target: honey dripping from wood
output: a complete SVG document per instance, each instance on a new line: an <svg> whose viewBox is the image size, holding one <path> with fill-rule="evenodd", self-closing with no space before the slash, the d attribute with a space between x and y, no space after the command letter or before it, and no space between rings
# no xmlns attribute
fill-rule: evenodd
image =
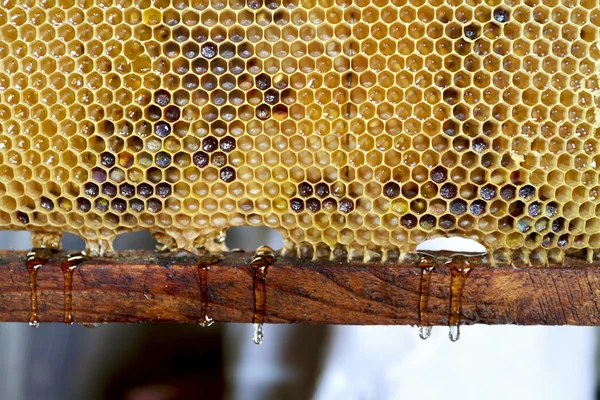
<svg viewBox="0 0 600 400"><path fill-rule="evenodd" d="M64 323L70 326L73 322L72 311L72 290L73 272L78 265L85 261L85 256L81 253L77 253L68 256L66 260L61 264L61 268L63 273L64 283Z"/></svg>
<svg viewBox="0 0 600 400"><path fill-rule="evenodd" d="M448 260L447 264L450 268L451 276L451 298L450 305L449 328L449 338L452 342L456 342L460 337L460 324L464 286L467 279L473 268L470 261L462 256L459 262L451 259Z"/></svg>
<svg viewBox="0 0 600 400"><path fill-rule="evenodd" d="M419 259L419 266L421 270L420 290L419 311L419 335L421 339L426 340L431 336L432 326L428 325L427 318L427 311L429 296L430 278L435 268L435 259L432 257L424 255Z"/></svg>
<svg viewBox="0 0 600 400"><path fill-rule="evenodd" d="M422 339L426 339L430 337L432 331L432 327L428 325L427 316L428 303L430 294L430 282L433 271L439 266L444 266L450 269L451 277L450 311L449 320L449 339L454 342L458 340L460 336L460 323L462 304L463 290L467 279L473 268L485 260L486 253L471 253L440 251L420 251L419 265L421 272L419 310L419 335Z"/></svg>
<svg viewBox="0 0 600 400"><path fill-rule="evenodd" d="M253 323L254 327L253 340L256 345L260 344L264 341L263 326L265 321L266 305L266 278L269 266L275 262L276 258L273 249L267 246L259 247L249 265L253 268L253 283L254 305Z"/></svg>
<svg viewBox="0 0 600 400"><path fill-rule="evenodd" d="M38 269L45 265L52 257L54 253L51 249L43 248L35 248L27 253L27 267L29 275L29 280L31 304L31 313L29 323L31 327L35 328L39 327L38 303L37 282L37 277Z"/></svg>
<svg viewBox="0 0 600 400"><path fill-rule="evenodd" d="M208 276L211 269L211 265L214 265L220 261L220 256L211 253L205 249L201 249L202 256L196 265L198 276L198 286L200 294L200 317L198 322L201 327L208 327L214 324L214 320L209 315ZM222 249L225 244L226 237L223 230L214 241L214 245Z"/></svg>
<svg viewBox="0 0 600 400"><path fill-rule="evenodd" d="M211 326L214 322L214 320L208 316L208 273L211 267L204 265L199 265L198 268L199 285L201 301L201 314L200 318L199 323L201 327L207 327Z"/></svg>

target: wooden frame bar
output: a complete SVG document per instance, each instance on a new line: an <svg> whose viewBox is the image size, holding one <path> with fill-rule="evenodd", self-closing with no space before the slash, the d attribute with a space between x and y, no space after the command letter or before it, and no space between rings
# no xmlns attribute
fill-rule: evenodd
<svg viewBox="0 0 600 400"><path fill-rule="evenodd" d="M433 262L397 264L391 262L375 263L331 261L309 261L277 256L274 263L265 269L264 318L265 323L281 323L417 325L482 324L557 325L600 325L600 266L569 258L563 267L526 267L474 265L460 261L437 265ZM0 321L66 322L87 323L110 322L188 322L205 323L210 319L220 322L251 322L256 319L255 308L254 268L250 264L252 253L230 253L196 257L186 253L122 252L114 256L76 260L61 251L46 259L24 252L1 251L0 256ZM32 318L32 307L37 307L36 316ZM69 291L69 275L73 278ZM35 285L30 283L35 274Z"/></svg>

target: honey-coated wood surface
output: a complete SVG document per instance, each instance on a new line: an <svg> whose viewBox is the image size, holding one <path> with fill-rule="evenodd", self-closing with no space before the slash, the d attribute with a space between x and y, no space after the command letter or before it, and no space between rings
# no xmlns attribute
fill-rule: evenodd
<svg viewBox="0 0 600 400"><path fill-rule="evenodd" d="M459 261L442 264L431 262L406 264L300 260L281 256L265 269L264 294L264 319L265 323L376 324L446 325L451 324L600 325L600 267L569 258L564 267L495 267ZM44 323L57 322L95 323L100 322L205 322L210 319L219 322L251 322L256 319L254 274L257 270L250 265L252 253L193 256L187 253L121 252L112 257L78 259L61 252L45 258L32 253L4 251L0 253L0 321Z"/></svg>

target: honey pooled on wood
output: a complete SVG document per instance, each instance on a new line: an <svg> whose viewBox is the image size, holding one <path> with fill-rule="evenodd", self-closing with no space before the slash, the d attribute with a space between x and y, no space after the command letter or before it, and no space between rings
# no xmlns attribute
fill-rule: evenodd
<svg viewBox="0 0 600 400"><path fill-rule="evenodd" d="M473 238L490 249L561 261L566 249L587 249L589 258L600 246L598 106L600 9L597 0L566 0L561 2L440 0L295 0L239 1L122 0L42 1L9 0L0 7L0 229L32 231L35 246L57 247L63 231L84 237L90 254L109 252L116 234L147 229L169 249L222 248L221 232L235 225L269 226L283 233L286 252L318 254L343 247L351 256L373 251L409 252L428 237L456 235Z"/></svg>

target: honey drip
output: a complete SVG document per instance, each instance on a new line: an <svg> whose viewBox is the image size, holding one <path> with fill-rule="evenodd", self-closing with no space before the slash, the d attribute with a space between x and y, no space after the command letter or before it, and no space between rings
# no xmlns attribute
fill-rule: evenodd
<svg viewBox="0 0 600 400"><path fill-rule="evenodd" d="M207 327L211 326L214 322L214 320L208 316L208 273L211 267L203 265L198 266L199 285L201 300L201 315L199 323L201 327Z"/></svg>
<svg viewBox="0 0 600 400"><path fill-rule="evenodd" d="M72 290L73 272L76 267L80 264L86 260L82 253L77 254L69 255L67 259L61 264L61 268L63 273L64 281L64 323L70 326L73 322L72 309Z"/></svg>
<svg viewBox="0 0 600 400"><path fill-rule="evenodd" d="M419 335L421 339L426 340L431 336L432 326L428 326L427 315L427 311L429 296L430 278L435 268L434 262L432 257L423 256L420 261L421 274L420 289L419 314Z"/></svg>
<svg viewBox="0 0 600 400"><path fill-rule="evenodd" d="M261 246L256 252L249 265L253 268L253 283L254 305L254 312L253 317L254 331L253 340L256 345L260 344L264 341L263 326L265 321L266 307L266 278L269 266L272 265L275 260L274 250L267 246Z"/></svg>
<svg viewBox="0 0 600 400"><path fill-rule="evenodd" d="M451 341L456 342L460 337L460 323L463 291L465 283L472 269L466 261L461 267L453 266L450 267L451 273L451 299L449 325L449 337Z"/></svg>
<svg viewBox="0 0 600 400"><path fill-rule="evenodd" d="M37 284L37 275L38 269L45 265L52 257L54 251L44 248L35 248L27 253L27 267L29 275L29 280L31 304L31 314L29 322L29 325L34 328L39 327L38 303Z"/></svg>

